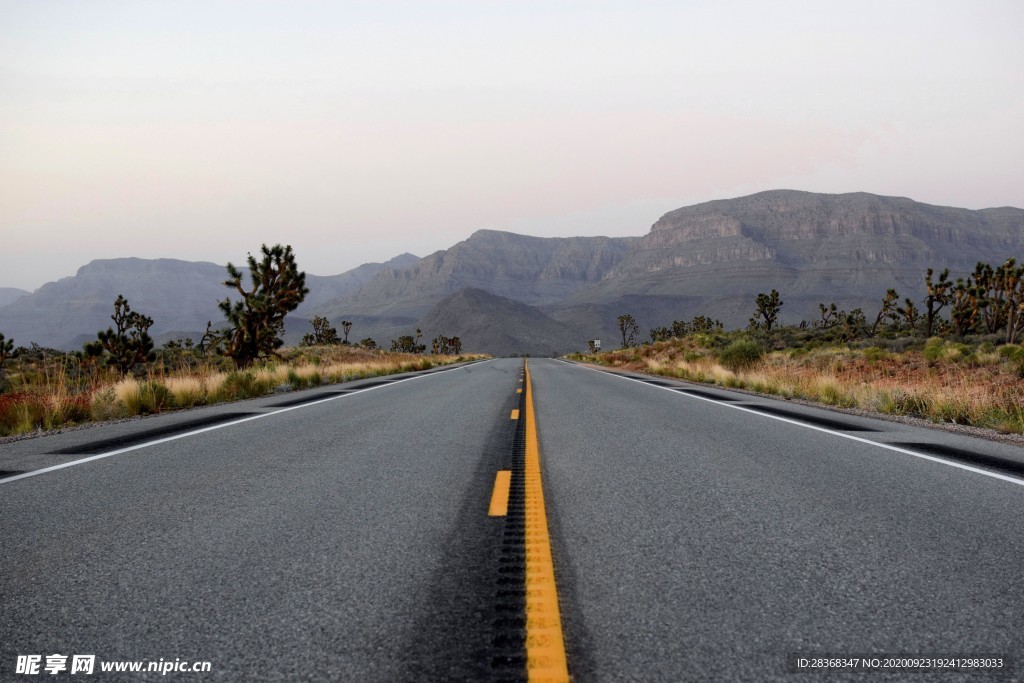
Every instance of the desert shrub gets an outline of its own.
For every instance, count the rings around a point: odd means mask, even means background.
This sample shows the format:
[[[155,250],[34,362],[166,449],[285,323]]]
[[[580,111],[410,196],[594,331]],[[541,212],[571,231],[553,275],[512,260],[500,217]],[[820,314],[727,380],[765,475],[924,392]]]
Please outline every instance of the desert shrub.
[[[1001,357],[1007,360],[1012,361],[1024,360],[1024,346],[1013,344],[1006,344],[998,347],[996,351]]]
[[[269,383],[259,381],[253,371],[233,371],[226,375],[217,391],[217,399],[222,400],[237,400],[261,396],[269,392],[272,388]]]
[[[19,392],[0,395],[0,435],[9,435],[29,432],[41,427],[47,415],[47,410],[44,398],[27,392]]]
[[[969,405],[966,401],[954,400],[940,400],[935,402],[931,409],[927,414],[929,418],[940,421],[968,425],[973,424],[974,420]]]
[[[90,420],[90,396],[86,393],[81,394],[57,396],[52,400],[53,404],[44,421],[44,425],[48,428],[58,427],[65,424],[84,422]]]
[[[825,381],[819,384],[818,389],[818,399],[823,403],[840,407],[854,407],[857,401],[849,394],[843,391],[836,383]]]
[[[143,415],[160,412],[174,406],[173,397],[169,389],[161,383],[154,381],[141,381],[129,379],[118,384],[115,389],[117,396],[127,415]]]
[[[956,361],[965,358],[973,351],[969,345],[961,343],[953,343],[937,337],[933,337],[927,341],[922,352],[923,357],[928,361],[933,362],[941,360],[950,361]]]
[[[315,386],[319,386],[322,382],[322,374],[317,370],[307,367],[298,369],[289,369],[287,376],[288,383],[293,389],[297,390]]]
[[[719,353],[719,362],[727,368],[736,371],[748,368],[755,364],[763,355],[763,348],[751,339],[740,339],[731,343]]]
[[[878,406],[879,411],[883,413],[923,417],[930,411],[926,400],[919,395],[899,390],[884,393],[879,397]]]
[[[892,356],[885,350],[876,346],[864,349],[863,354],[865,359],[871,362],[875,362],[888,360]]]
[[[114,386],[109,386],[97,391],[93,394],[90,402],[90,414],[93,420],[102,421],[113,419],[123,416],[124,412],[123,407],[117,397]]]
[[[692,334],[691,338],[696,346],[701,348],[712,349],[716,344],[716,340],[723,338],[719,335],[716,335],[705,333]]]

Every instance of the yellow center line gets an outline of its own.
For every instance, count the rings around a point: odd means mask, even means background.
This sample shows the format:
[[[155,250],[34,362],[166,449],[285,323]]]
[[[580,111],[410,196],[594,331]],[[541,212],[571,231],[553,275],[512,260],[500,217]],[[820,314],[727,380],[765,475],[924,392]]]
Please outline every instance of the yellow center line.
[[[569,677],[552,556],[541,477],[539,444],[536,426],[528,361],[525,361],[526,392],[525,399],[525,514],[526,576],[526,639],[528,680],[532,682],[564,683],[569,681]]]
[[[511,419],[514,420],[518,420],[519,418],[520,413],[519,409],[513,409],[511,412]]]
[[[511,470],[499,470],[496,474],[494,487],[488,513],[489,516],[507,516],[511,476]]]

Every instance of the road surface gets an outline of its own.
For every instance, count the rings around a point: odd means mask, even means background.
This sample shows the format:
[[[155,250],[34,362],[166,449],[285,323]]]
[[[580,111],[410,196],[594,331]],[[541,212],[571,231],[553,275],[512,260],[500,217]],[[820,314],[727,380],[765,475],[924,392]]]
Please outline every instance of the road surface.
[[[893,656],[1003,658],[1004,672],[915,674],[913,680],[1021,680],[1024,671],[1024,451],[1005,445],[693,385],[612,374],[554,360],[532,359],[527,379],[520,359],[501,359],[428,373],[352,383],[0,445],[0,680],[69,679],[73,655],[95,655],[94,680],[524,680],[559,671],[551,653],[559,649],[574,681],[782,680],[904,680],[908,673],[792,672],[796,658]],[[209,663],[209,672],[100,672],[103,662]],[[510,472],[506,514],[490,515],[500,470]],[[38,655],[38,675],[16,674],[18,660]],[[44,669],[50,655],[66,656],[68,669],[51,676]],[[545,562],[551,565],[553,605],[546,605]],[[530,434],[539,446],[531,479]]]

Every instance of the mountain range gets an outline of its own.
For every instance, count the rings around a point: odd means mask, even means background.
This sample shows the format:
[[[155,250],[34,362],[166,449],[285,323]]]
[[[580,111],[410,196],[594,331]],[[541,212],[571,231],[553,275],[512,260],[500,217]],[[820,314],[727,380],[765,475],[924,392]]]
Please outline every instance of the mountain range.
[[[352,340],[372,337],[385,347],[390,339],[422,329],[426,341],[439,334],[462,337],[466,350],[544,355],[584,348],[587,338],[616,339],[616,317],[629,312],[645,329],[702,314],[720,319],[729,327],[744,325],[752,313],[756,293],[778,288],[783,297],[782,321],[791,322],[816,317],[818,303],[836,302],[842,309],[863,308],[870,315],[888,287],[919,300],[926,268],[950,268],[954,276],[969,273],[978,260],[995,264],[1024,254],[1024,210],[1010,207],[975,210],[929,205],[902,198],[859,193],[825,194],[778,190],[686,207],[664,214],[644,236],[545,238],[484,229],[449,248],[421,258],[406,253],[385,263],[367,264],[337,276],[306,276],[311,293],[287,322],[286,341],[297,342],[313,315],[325,315],[338,327],[342,319],[353,321]],[[31,293],[0,289],[0,331],[19,342],[74,349],[107,325],[116,294],[124,293],[133,307],[156,320],[152,332],[158,340],[180,336],[199,336],[207,320],[221,320],[216,301],[226,296],[223,266],[174,260],[110,259],[84,265],[75,276],[50,283]]]

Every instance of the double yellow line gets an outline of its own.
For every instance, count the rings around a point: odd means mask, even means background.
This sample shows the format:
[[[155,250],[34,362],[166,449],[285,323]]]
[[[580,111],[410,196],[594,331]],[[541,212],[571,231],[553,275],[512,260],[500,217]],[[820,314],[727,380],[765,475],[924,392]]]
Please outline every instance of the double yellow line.
[[[525,384],[525,493],[524,497],[525,545],[526,648],[528,680],[535,683],[563,683],[569,681],[567,662],[543,491],[540,463],[540,454],[528,361],[524,365]],[[497,473],[488,515],[501,516],[507,515],[511,470],[502,470]],[[510,419],[521,419],[520,410],[514,410]]]
[[[565,649],[541,476],[540,454],[528,361],[525,361],[525,448],[525,530],[526,574],[526,639],[528,680],[532,682],[560,683],[569,681],[569,677]]]

